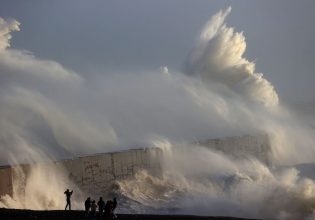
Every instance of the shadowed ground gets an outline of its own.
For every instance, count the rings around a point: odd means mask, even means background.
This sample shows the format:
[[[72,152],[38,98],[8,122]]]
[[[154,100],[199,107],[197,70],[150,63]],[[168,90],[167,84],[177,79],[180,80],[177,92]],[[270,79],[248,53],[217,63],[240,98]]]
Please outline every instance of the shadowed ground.
[[[6,209],[0,208],[0,219],[3,220],[80,220],[80,219],[84,220],[84,211],[65,211],[61,210],[51,211],[42,211],[24,210],[10,209]],[[117,214],[119,220],[177,220],[233,220],[240,220],[243,218],[225,217],[206,217],[198,216],[176,215],[146,215],[124,214]]]

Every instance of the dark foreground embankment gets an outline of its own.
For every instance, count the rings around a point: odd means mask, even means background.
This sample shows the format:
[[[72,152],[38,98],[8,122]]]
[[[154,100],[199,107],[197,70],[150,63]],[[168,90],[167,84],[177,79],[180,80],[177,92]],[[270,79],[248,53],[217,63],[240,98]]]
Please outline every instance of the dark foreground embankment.
[[[38,211],[28,210],[6,209],[0,208],[0,219],[3,220],[81,220],[85,220],[83,211],[64,211],[60,210],[52,211]],[[243,218],[225,217],[208,217],[196,216],[174,215],[145,215],[123,214],[117,214],[119,220],[240,220]]]

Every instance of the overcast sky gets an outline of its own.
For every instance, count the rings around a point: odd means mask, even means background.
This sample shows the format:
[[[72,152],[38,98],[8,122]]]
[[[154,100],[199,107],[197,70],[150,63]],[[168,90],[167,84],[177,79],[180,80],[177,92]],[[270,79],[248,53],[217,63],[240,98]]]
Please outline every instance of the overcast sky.
[[[31,51],[36,57],[54,60],[81,74],[92,74],[96,73],[109,74],[130,70],[131,74],[136,74],[136,70],[144,71],[157,69],[161,66],[168,66],[170,70],[181,70],[187,56],[199,32],[210,17],[219,10],[232,6],[232,11],[227,20],[228,25],[234,27],[238,31],[243,31],[246,38],[247,46],[246,57],[250,60],[255,60],[257,72],[262,72],[265,76],[275,87],[281,99],[295,104],[304,101],[311,103],[315,102],[315,89],[314,85],[315,79],[313,64],[315,60],[315,31],[314,27],[315,15],[315,1],[311,0],[252,1],[164,0],[135,0],[131,1],[107,0],[90,1],[82,0],[65,1],[19,0],[2,0],[0,4],[0,18],[14,18],[21,23],[21,31],[13,33],[12,47]]]

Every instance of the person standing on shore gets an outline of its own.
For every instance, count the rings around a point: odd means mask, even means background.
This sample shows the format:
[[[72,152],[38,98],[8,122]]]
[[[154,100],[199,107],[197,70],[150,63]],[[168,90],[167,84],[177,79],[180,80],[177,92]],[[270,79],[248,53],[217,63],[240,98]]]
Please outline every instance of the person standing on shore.
[[[72,189],[71,193],[68,188],[64,193],[66,196],[66,204],[65,209],[66,211],[68,206],[70,211],[71,209],[71,198],[73,191]]]
[[[105,207],[105,202],[104,202],[102,197],[101,196],[97,204],[98,205],[99,213],[100,218],[102,218],[104,209]]]
[[[117,202],[116,197],[114,197],[112,203],[112,214],[114,219],[118,218],[117,217],[114,212],[117,206]]]
[[[91,205],[91,200],[89,196],[85,201],[85,216],[88,217]]]
[[[94,220],[96,219],[96,214],[97,206],[95,201],[94,199],[91,203],[91,219]]]
[[[112,219],[113,204],[111,200],[108,200],[105,205],[105,219]]]

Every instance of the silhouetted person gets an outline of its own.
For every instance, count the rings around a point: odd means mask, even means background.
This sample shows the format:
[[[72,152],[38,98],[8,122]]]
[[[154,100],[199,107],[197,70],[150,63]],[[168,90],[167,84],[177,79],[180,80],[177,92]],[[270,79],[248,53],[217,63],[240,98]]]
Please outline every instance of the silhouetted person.
[[[105,202],[103,200],[101,196],[97,204],[98,205],[99,213],[100,217],[102,217],[105,206]]]
[[[112,214],[114,218],[116,218],[116,214],[115,216],[114,212],[117,206],[117,202],[116,198],[113,198],[112,205]]]
[[[112,219],[112,218],[113,212],[112,214],[113,208],[113,202],[110,200],[108,200],[105,205],[105,215],[106,219]]]
[[[96,212],[97,206],[95,202],[95,200],[93,200],[91,204],[91,218],[94,219],[96,218]]]
[[[91,200],[89,196],[85,201],[84,206],[85,204],[85,216],[87,217],[89,213],[91,206]]]
[[[69,205],[69,210],[71,210],[71,198],[73,191],[72,189],[71,193],[68,188],[64,193],[66,195],[66,199],[67,205],[66,203],[65,210],[66,210]]]

